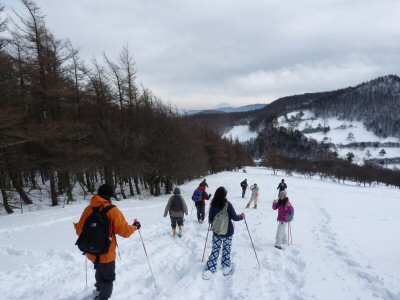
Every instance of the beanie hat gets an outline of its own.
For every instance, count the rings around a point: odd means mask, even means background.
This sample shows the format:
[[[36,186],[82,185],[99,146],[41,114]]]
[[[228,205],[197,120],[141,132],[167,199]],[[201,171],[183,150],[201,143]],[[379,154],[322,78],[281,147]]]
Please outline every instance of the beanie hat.
[[[177,194],[181,194],[180,188],[179,187],[175,187],[174,192],[172,193]]]
[[[279,197],[278,195],[279,199],[284,199],[287,195],[286,191],[282,191],[280,192],[279,193]]]
[[[112,197],[114,197],[115,199],[114,188],[109,184],[106,183],[102,185],[98,188],[98,190],[97,194],[104,197],[109,200]]]

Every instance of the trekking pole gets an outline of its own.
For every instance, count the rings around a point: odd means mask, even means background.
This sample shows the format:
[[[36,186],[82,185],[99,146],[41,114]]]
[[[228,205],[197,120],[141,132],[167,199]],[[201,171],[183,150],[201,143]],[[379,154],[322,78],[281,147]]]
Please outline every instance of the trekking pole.
[[[288,246],[291,244],[293,244],[292,237],[291,226],[289,221],[288,226]]]
[[[194,202],[192,205],[190,216],[189,219],[191,219],[192,214],[194,206]]]
[[[209,226],[207,230],[207,232],[205,244],[203,252],[202,261],[203,263],[204,259],[206,246],[208,238],[209,233],[211,226],[211,224],[209,224]]]
[[[87,271],[87,258],[85,254],[84,258],[85,256],[85,261],[86,273],[85,271],[86,277],[86,289],[88,287],[87,278],[88,278]]]
[[[250,239],[255,255],[259,266],[259,268],[261,268],[259,260],[254,246],[250,233],[247,223],[246,219],[244,219],[246,226]]]
[[[151,274],[152,275],[155,287],[158,288],[156,284],[155,278],[150,264],[147,252],[145,246],[141,233],[140,229],[138,229],[138,230],[141,240],[144,250],[146,257],[149,267]],[[135,222],[138,220],[136,219],[133,221]]]

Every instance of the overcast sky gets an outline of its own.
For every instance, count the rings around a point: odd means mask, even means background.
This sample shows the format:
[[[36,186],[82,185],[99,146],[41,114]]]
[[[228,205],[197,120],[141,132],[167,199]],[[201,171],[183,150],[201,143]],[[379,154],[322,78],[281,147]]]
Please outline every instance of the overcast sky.
[[[56,37],[71,40],[75,47],[81,48],[81,56],[89,63],[93,57],[101,58],[103,51],[111,58],[116,58],[122,47],[128,44],[136,62],[138,82],[149,88],[161,99],[183,109],[194,108],[210,108],[224,101],[233,106],[270,102],[282,96],[310,92],[330,90],[354,85],[383,75],[400,73],[400,0],[231,0],[227,1],[215,0],[69,0],[62,1],[50,0],[35,0],[46,16],[46,23]],[[20,13],[20,0],[0,0],[11,13],[10,6]]]

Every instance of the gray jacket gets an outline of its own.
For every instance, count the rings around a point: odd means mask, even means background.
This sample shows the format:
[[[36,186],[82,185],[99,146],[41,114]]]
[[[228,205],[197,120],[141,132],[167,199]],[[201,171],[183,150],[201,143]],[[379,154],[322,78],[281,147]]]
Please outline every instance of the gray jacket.
[[[188,210],[185,202],[182,196],[180,195],[174,195],[169,198],[169,199],[164,212],[164,217],[166,217],[168,213],[169,213],[171,217],[184,217],[184,214],[188,215]]]

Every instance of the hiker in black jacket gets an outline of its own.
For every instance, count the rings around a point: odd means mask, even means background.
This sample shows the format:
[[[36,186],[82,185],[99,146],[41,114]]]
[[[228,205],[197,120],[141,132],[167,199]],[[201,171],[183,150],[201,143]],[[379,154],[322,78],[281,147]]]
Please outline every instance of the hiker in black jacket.
[[[278,190],[279,188],[279,192],[284,191],[286,190],[287,186],[285,182],[284,183],[284,179],[282,179],[277,188]]]
[[[240,185],[242,189],[242,198],[244,198],[247,187],[248,186],[247,179],[243,180],[240,184]]]

